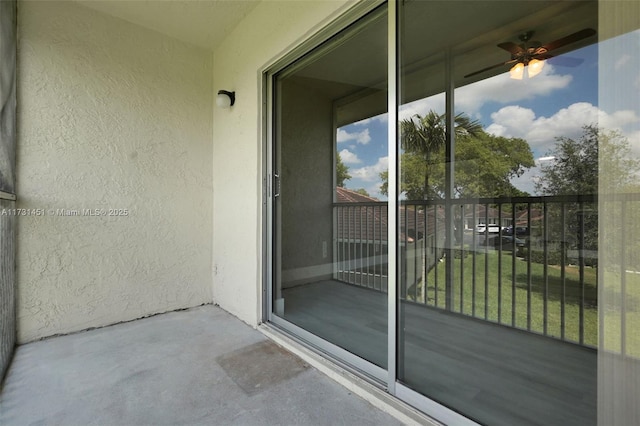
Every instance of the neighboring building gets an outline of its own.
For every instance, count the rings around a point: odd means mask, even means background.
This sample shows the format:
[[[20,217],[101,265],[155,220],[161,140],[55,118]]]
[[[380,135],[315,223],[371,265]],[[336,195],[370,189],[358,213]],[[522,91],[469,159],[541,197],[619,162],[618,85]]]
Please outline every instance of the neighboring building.
[[[342,187],[336,187],[336,196],[335,215],[337,231],[335,253],[337,253],[334,278],[347,283],[387,290],[386,283],[388,276],[388,208],[387,203]],[[403,291],[405,297],[410,288],[419,284],[423,278],[444,256],[445,238],[444,214],[442,206],[423,207],[416,205],[399,206],[399,223],[398,234],[403,274],[406,284]]]
[[[476,204],[465,210],[465,230],[475,230],[479,224],[496,224],[503,228],[506,227],[511,226],[513,221],[509,213],[505,212],[500,212],[497,208],[481,204]]]

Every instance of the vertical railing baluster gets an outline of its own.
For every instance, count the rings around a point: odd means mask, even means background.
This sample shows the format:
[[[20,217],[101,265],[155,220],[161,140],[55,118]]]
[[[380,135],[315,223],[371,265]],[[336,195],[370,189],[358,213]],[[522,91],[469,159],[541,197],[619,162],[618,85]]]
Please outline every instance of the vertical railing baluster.
[[[373,247],[373,242],[375,238],[374,223],[375,223],[374,206],[367,207],[367,265],[368,287],[375,289],[375,275],[372,274],[372,264],[373,256],[372,252],[374,252]]]
[[[548,244],[549,232],[548,228],[549,224],[548,211],[548,206],[547,201],[543,201],[543,263],[544,261],[543,270],[543,283],[544,287],[543,296],[543,334],[548,335],[548,283],[549,285],[548,276]]]
[[[378,233],[379,231],[378,264],[378,277],[380,284],[381,291],[385,291],[385,282],[383,277],[384,267],[384,243],[383,232],[385,232],[385,224],[383,224],[383,218],[386,217],[388,222],[388,211],[386,206],[379,206],[379,214],[380,220]],[[389,244],[388,237],[387,233],[387,244]],[[391,243],[396,244],[396,241]],[[388,262],[388,256],[387,259]]]
[[[531,207],[531,202],[527,202],[527,230],[529,234],[528,237],[527,262],[527,330],[531,331],[532,321],[532,258],[531,254],[532,248],[532,234]]]
[[[417,209],[417,205],[414,205],[413,213],[414,239],[413,263],[414,271],[414,301],[417,302],[418,300],[418,244],[419,238]]]
[[[489,266],[488,247],[487,239],[488,235],[488,209],[489,203],[484,204],[485,212],[485,217],[484,222],[485,226],[484,237],[484,252],[485,256],[484,275],[484,284],[485,288],[484,297],[484,314],[485,320],[488,319],[489,283],[489,279],[488,270]]]
[[[348,222],[349,230],[348,234],[349,242],[348,246],[349,250],[348,257],[348,267],[349,277],[348,282],[352,284],[354,283],[353,268],[353,250],[354,246],[353,231],[354,225],[353,221],[354,207],[350,206],[348,209]]]
[[[434,203],[434,265],[434,306],[439,307],[438,299],[439,301],[438,292],[438,274],[439,258],[438,235],[438,210],[439,206]]]
[[[464,313],[464,239],[463,237],[461,242],[460,240],[460,313]],[[460,216],[463,222],[464,214],[464,207],[461,203],[460,208]],[[456,236],[458,236],[462,233],[462,229],[456,229]]]
[[[343,271],[342,258],[342,243],[341,239],[342,233],[342,207],[338,205],[337,209],[336,220],[337,237],[336,241],[337,267],[338,271],[337,272],[338,279],[342,281],[343,280],[342,269]]]
[[[471,249],[472,257],[472,316],[476,318],[476,282],[477,284],[476,275],[477,258],[476,260],[477,238],[476,228],[477,220],[477,204],[473,203],[472,206],[472,222],[473,226],[472,229],[472,251]]]
[[[564,340],[566,339],[566,272],[566,253],[567,249],[566,244],[566,204],[561,201],[561,216],[560,220],[561,224],[561,239],[562,243],[561,262],[561,339]]]
[[[584,319],[585,297],[585,259],[584,257],[585,253],[584,234],[585,230],[584,225],[584,204],[581,200],[579,204],[578,223],[580,236],[579,241],[579,271],[580,293],[579,316],[579,343],[584,344]]]
[[[370,260],[370,238],[371,234],[370,231],[369,210],[369,206],[365,206],[365,225],[366,233],[365,231],[366,241],[365,247],[366,253],[366,284],[367,288],[371,288]]]
[[[426,306],[429,302],[428,284],[429,260],[429,218],[429,205],[425,205],[424,210],[424,221],[423,225],[424,229],[424,245],[423,258],[421,266],[424,268],[423,274],[423,286],[424,292],[423,299]]]
[[[385,284],[383,276],[384,268],[384,243],[383,232],[385,232],[385,224],[383,224],[383,217],[387,217],[388,222],[388,214],[385,213],[387,208],[386,206],[379,206],[379,215],[380,219],[379,226],[379,245],[377,253],[378,253],[378,274],[377,274],[379,281],[381,290],[384,291],[385,289]],[[387,237],[387,244],[389,244],[388,239],[388,234]],[[397,242],[391,242],[394,244]]]
[[[372,243],[373,255],[372,253],[373,259],[373,266],[372,270],[373,276],[373,288],[377,290],[377,280],[378,282],[376,271],[377,273],[377,265],[379,260],[377,256],[377,238],[376,227],[377,219],[375,219],[381,215],[376,214],[377,206],[372,206],[372,222],[373,226]],[[379,290],[382,290],[382,286],[380,282]]]
[[[341,262],[341,277],[343,281],[348,281],[348,277],[347,277],[345,272],[347,267],[346,260],[347,254],[346,250],[347,246],[346,237],[347,239],[346,228],[346,222],[345,220],[346,210],[345,206],[340,208],[341,212],[340,214],[341,218],[341,240],[340,244],[341,250],[340,256]]]
[[[359,253],[357,253],[357,261],[358,265],[356,268],[356,282],[359,276],[359,286],[365,286],[363,279],[363,253],[364,255],[363,246],[363,216],[362,218],[363,207],[359,206],[357,210],[358,215],[359,241]]]
[[[498,323],[502,323],[502,242],[501,237],[502,233],[501,229],[502,209],[502,203],[498,203],[498,223],[499,227],[498,240]],[[487,238],[488,236],[488,225],[487,227]]]
[[[383,273],[384,253],[383,249],[384,243],[383,235],[384,229],[384,224],[385,210],[386,206],[378,206],[377,221],[378,229],[376,235],[376,251],[375,274],[380,290],[384,292],[384,284]]]
[[[513,201],[511,204],[512,215],[511,219],[512,239],[512,276],[511,291],[512,305],[511,310],[512,314],[512,318],[511,322],[513,327],[517,326],[516,325],[516,257],[518,249],[517,243],[516,220],[516,205]]]

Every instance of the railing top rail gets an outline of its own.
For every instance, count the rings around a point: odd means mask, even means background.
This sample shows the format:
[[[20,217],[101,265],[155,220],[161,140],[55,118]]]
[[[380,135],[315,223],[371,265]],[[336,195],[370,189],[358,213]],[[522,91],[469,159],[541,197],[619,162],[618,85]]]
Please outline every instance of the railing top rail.
[[[354,206],[363,207],[369,206],[373,207],[382,206],[387,206],[387,201],[381,201],[377,202],[337,202],[333,203],[333,207],[356,207]]]
[[[583,194],[579,195],[536,196],[511,197],[469,198],[456,198],[448,201],[443,199],[429,200],[404,200],[400,201],[401,204],[412,205],[444,205],[448,203],[453,205],[460,204],[517,204],[540,203],[580,202],[597,202],[602,196],[591,194]],[[634,196],[638,200],[640,200],[640,194],[614,194],[621,200],[629,200],[628,195]]]
[[[482,205],[489,204],[519,204],[552,203],[594,203],[600,201],[608,201],[612,202],[621,201],[640,201],[640,193],[617,193],[613,194],[591,194],[569,195],[506,197],[461,198],[452,199],[448,201],[443,199],[425,200],[400,200],[399,205],[424,206],[433,206],[444,205],[448,203],[455,205],[463,204],[467,205],[472,204]],[[333,207],[374,206],[387,206],[387,201],[369,202],[337,202],[333,203]]]

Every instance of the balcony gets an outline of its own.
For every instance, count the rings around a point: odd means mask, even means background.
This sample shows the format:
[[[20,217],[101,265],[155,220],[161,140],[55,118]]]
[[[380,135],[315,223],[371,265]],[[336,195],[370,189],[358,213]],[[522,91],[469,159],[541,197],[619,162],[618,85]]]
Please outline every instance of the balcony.
[[[400,299],[409,303],[443,310],[591,348],[597,347],[597,240],[598,206],[595,196],[555,196],[454,200],[447,206],[444,201],[402,201],[399,210]],[[387,203],[343,203],[334,204],[337,227],[335,280],[384,293],[387,270]],[[639,197],[627,194],[618,201],[611,199],[623,215],[638,206]],[[626,270],[624,259],[633,259],[634,253],[623,253],[622,246],[610,250],[609,256],[617,256],[623,261],[619,268]],[[447,243],[445,212],[448,208],[451,212],[453,225],[452,244]],[[447,256],[451,256],[451,273],[447,276],[445,265]],[[483,223],[496,224],[477,232]]]
[[[93,330],[52,338],[18,347],[0,395],[0,425],[46,424],[81,425],[93,424],[130,425],[188,424],[261,425],[268,423],[307,425],[330,424],[371,424],[400,425],[399,421],[370,404],[271,341],[263,335],[217,307],[208,305]]]
[[[564,424],[590,425],[596,417],[598,325],[597,200],[594,196],[553,196],[443,201],[401,201],[398,216],[398,287],[400,316],[404,322],[399,350],[408,367],[398,367],[411,386],[439,401],[472,413],[482,399],[485,409],[483,422],[491,412],[502,412],[493,423],[529,424],[534,419],[550,425],[562,417]],[[387,240],[387,202],[342,202],[334,203],[335,237],[334,279],[285,290],[287,320],[377,364],[386,367]],[[602,206],[613,213],[620,228],[633,235],[636,225],[626,220],[638,207],[639,196],[629,194],[608,198]],[[626,243],[620,240],[621,246],[609,246],[607,258],[615,258],[630,290],[637,291],[637,274],[625,266],[636,254],[622,250]],[[640,295],[623,293],[618,298],[629,306],[618,318],[608,317],[608,327],[625,327],[625,321],[636,315],[629,303]],[[640,354],[637,342],[623,339],[616,345],[622,355],[636,359]],[[452,244],[447,243],[446,213],[456,228],[450,233]],[[497,224],[487,228],[478,233],[478,224]],[[318,317],[327,318],[330,311],[332,320],[319,324]],[[465,392],[460,391],[458,383],[465,383]],[[539,407],[553,407],[541,414]]]

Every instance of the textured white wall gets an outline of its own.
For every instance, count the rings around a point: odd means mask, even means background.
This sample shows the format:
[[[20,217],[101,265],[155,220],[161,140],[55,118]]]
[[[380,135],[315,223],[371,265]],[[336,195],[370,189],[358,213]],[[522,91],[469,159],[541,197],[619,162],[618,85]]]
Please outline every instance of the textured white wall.
[[[251,12],[214,52],[214,89],[236,90],[237,100],[233,108],[226,110],[214,109],[214,145],[213,162],[214,178],[213,249],[214,275],[214,302],[251,325],[257,324],[261,317],[262,255],[262,208],[261,203],[262,153],[264,149],[260,132],[261,109],[260,100],[260,69],[275,58],[290,49],[347,8],[351,1],[313,0],[297,1],[265,0]]]
[[[44,216],[19,217],[18,236],[18,326],[20,342],[136,318],[155,313],[212,302],[211,252],[212,248],[212,53],[72,3],[23,1],[19,5],[19,56],[17,186],[20,208],[44,210]],[[67,217],[52,215],[51,209],[84,209],[128,209],[128,217]]]

